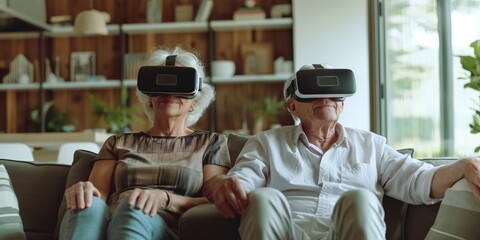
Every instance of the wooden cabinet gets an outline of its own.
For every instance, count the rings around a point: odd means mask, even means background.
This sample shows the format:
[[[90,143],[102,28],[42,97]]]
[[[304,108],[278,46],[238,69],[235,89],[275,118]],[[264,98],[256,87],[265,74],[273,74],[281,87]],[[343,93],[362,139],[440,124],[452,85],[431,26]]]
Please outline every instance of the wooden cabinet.
[[[146,0],[137,1],[111,0],[107,1],[94,1],[94,8],[111,14],[113,23],[109,25],[109,36],[81,36],[73,34],[71,27],[50,27],[44,34],[45,38],[43,42],[39,41],[39,33],[24,33],[18,34],[0,33],[0,69],[10,62],[18,53],[22,53],[31,61],[36,61],[37,71],[40,48],[42,43],[48,59],[59,59],[60,76],[66,80],[61,83],[43,83],[41,89],[38,75],[32,84],[0,84],[0,112],[5,113],[6,118],[0,118],[0,131],[11,133],[35,131],[29,114],[33,110],[39,108],[43,94],[43,102],[53,100],[58,111],[67,111],[78,120],[76,131],[91,128],[94,121],[92,110],[85,96],[87,92],[93,93],[112,106],[118,102],[121,84],[129,87],[130,98],[129,104],[137,107],[138,117],[145,119],[145,123],[132,123],[132,130],[142,130],[149,126],[135,96],[136,79],[123,78],[122,58],[129,53],[149,53],[159,46],[173,47],[179,45],[188,50],[195,50],[204,62],[208,73],[213,59],[226,59],[235,61],[238,75],[228,78],[211,78],[217,92],[216,101],[194,127],[204,129],[211,129],[221,132],[225,130],[239,129],[246,124],[251,130],[258,114],[258,105],[264,98],[275,96],[281,100],[283,83],[289,74],[243,75],[241,49],[242,44],[255,43],[270,43],[273,50],[273,59],[283,57],[287,60],[293,60],[292,27],[292,18],[239,21],[229,20],[236,9],[244,4],[242,0],[227,1],[216,0],[209,22],[174,22],[173,10],[178,1],[163,0],[163,22],[152,24],[145,23]],[[96,55],[96,74],[104,76],[108,80],[100,82],[70,82],[70,53],[78,51],[94,51]],[[47,0],[47,16],[60,15],[69,15],[74,16],[79,12],[89,8],[87,1],[75,1]],[[291,0],[261,1],[261,7],[268,11],[274,4],[291,3]],[[286,113],[282,113],[281,118],[267,120],[266,125],[277,122],[284,124],[292,123]],[[193,5],[196,11],[201,0],[182,1]]]

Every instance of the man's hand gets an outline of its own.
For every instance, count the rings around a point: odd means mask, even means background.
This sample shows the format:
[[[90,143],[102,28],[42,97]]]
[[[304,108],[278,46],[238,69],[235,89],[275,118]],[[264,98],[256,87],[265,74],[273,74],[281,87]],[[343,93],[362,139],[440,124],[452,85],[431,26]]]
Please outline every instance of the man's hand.
[[[204,188],[204,196],[214,203],[222,215],[227,218],[234,218],[238,215],[242,214],[244,209],[247,207],[249,200],[249,194],[244,189],[240,182],[237,178],[224,175],[220,174],[213,177],[205,183]]]
[[[65,191],[65,195],[67,207],[67,209],[75,210],[79,210],[87,208],[91,206],[92,202],[92,196],[102,197],[100,192],[91,182],[88,181],[84,182],[79,182],[73,185]]]
[[[469,158],[465,158],[461,160],[463,162],[464,170],[464,174],[463,174],[469,184],[470,188],[471,188],[474,195],[477,199],[480,199],[480,158],[471,157]]]

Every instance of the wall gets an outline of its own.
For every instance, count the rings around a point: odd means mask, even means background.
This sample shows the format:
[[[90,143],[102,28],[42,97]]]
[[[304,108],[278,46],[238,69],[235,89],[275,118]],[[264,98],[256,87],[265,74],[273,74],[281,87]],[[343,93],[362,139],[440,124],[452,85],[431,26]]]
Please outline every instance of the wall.
[[[327,64],[339,68],[349,68],[353,70],[355,74],[357,83],[357,90],[356,94],[345,101],[345,108],[340,121],[343,125],[366,130],[370,130],[369,77],[368,32],[368,4],[367,0],[293,0],[294,36],[294,51],[295,69],[299,69],[302,65],[314,63]]]

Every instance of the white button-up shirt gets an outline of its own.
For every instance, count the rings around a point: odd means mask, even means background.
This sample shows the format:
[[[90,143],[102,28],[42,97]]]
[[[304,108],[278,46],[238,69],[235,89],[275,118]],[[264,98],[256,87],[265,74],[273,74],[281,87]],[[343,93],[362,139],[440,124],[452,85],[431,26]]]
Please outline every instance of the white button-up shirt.
[[[261,187],[271,187],[280,190],[285,196],[290,205],[293,218],[301,218],[311,216],[330,217],[333,211],[334,206],[341,195],[349,190],[363,188],[371,190],[381,202],[384,194],[413,204],[432,203],[437,202],[430,198],[430,193],[432,178],[437,168],[406,155],[402,155],[387,145],[384,137],[371,132],[344,127],[337,123],[336,131],[339,136],[338,140],[325,153],[315,145],[309,143],[301,125],[281,127],[264,132],[250,138],[245,145],[238,158],[234,167],[229,171],[228,175],[237,177],[248,192]]]

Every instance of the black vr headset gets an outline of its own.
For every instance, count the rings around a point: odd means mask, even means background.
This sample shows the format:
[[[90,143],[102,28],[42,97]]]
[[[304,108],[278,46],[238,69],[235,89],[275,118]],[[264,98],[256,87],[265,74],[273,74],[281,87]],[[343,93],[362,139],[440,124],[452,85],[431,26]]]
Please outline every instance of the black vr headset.
[[[178,95],[181,97],[190,99],[195,98],[198,93],[201,89],[202,79],[198,77],[196,69],[191,67],[175,67],[176,55],[169,55],[166,60],[166,66],[144,66],[139,69],[137,83],[139,91],[151,97],[168,94],[171,95]]]
[[[327,69],[319,64],[313,64],[315,69],[311,69],[299,70],[296,74],[295,78],[287,89],[286,93],[288,97],[292,97],[299,102],[309,102],[319,98],[330,98],[336,101],[344,101],[346,97],[352,96],[356,91],[356,86],[354,74],[350,69]]]

